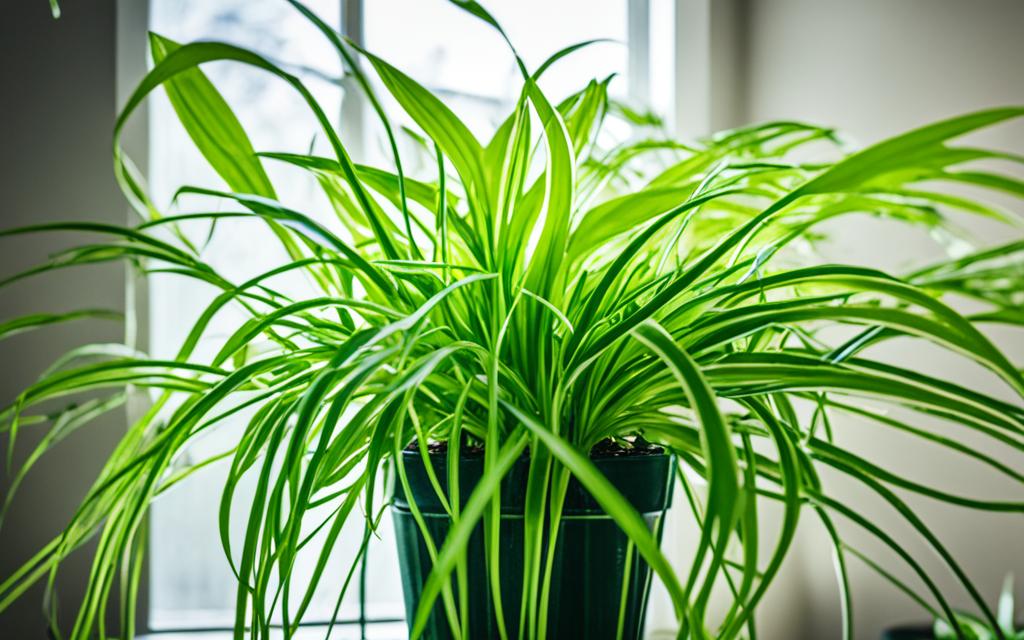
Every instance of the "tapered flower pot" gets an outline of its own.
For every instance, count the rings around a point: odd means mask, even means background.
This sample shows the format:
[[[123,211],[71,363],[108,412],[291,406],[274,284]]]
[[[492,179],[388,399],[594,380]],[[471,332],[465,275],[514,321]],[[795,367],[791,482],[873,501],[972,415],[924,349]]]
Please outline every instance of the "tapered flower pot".
[[[624,585],[626,592],[622,619],[623,639],[641,638],[652,571],[631,546],[626,536],[575,478],[569,484],[553,566],[547,638],[585,638],[596,640],[617,638]],[[518,637],[520,607],[523,579],[523,501],[526,493],[529,459],[518,460],[501,486],[500,582],[506,629],[511,637]],[[656,454],[593,458],[593,462],[642,516],[652,531],[661,532],[660,523],[671,500],[671,458],[666,454]],[[406,610],[411,622],[432,564],[420,530],[409,509],[408,499],[399,485],[392,508],[401,569]],[[472,537],[467,551],[470,639],[497,639],[499,635],[489,586],[482,523]],[[406,450],[403,457],[411,491],[434,542],[440,549],[451,522],[428,479],[420,453]],[[460,496],[464,505],[483,472],[483,455],[464,455],[460,461]],[[423,637],[434,640],[453,637],[439,597]],[[445,453],[431,455],[431,461],[444,492],[448,493]],[[455,577],[451,578],[453,593],[457,593]]]

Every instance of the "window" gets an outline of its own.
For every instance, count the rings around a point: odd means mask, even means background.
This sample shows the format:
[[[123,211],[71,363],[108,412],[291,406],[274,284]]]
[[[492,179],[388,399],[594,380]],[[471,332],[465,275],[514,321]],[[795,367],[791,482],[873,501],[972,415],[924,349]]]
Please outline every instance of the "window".
[[[314,11],[451,102],[479,134],[488,131],[512,109],[519,83],[511,54],[495,32],[443,0],[305,0]],[[541,81],[546,91],[557,100],[580,88],[598,70],[619,72],[611,86],[613,94],[666,112],[672,68],[651,68],[652,54],[667,62],[670,0],[521,0],[489,3],[529,66],[535,69],[552,51],[594,37],[615,41],[593,45],[559,62]],[[151,0],[149,21],[151,30],[180,42],[202,39],[224,40],[254,49],[301,76],[328,113],[335,113],[341,136],[355,155],[371,159],[381,152],[373,137],[370,117],[356,92],[346,92],[338,57],[327,41],[289,4],[267,0]],[[213,491],[227,471],[215,464],[183,482],[153,506],[148,626],[153,630],[230,629],[234,616],[235,579],[225,561],[216,527],[221,492]],[[311,114],[291,88],[268,74],[236,64],[216,63],[203,67],[239,117],[258,151],[308,151],[329,155]],[[152,100],[149,134],[151,187],[157,207],[173,208],[174,190],[183,185],[218,186],[220,181],[190,142],[166,99],[159,95]],[[156,357],[173,355],[191,324],[215,293],[196,282],[157,273],[149,281],[150,350]],[[238,281],[262,270],[278,246],[263,226],[222,220],[204,248],[204,258],[227,278]],[[363,584],[368,620],[397,637],[404,633],[401,587],[389,522],[385,519],[380,539],[369,550],[372,567]],[[313,215],[330,210],[314,179],[269,160],[264,164],[284,203]],[[225,424],[194,444],[189,454],[197,461],[228,450],[246,415],[242,413],[237,425]],[[215,342],[244,322],[242,313],[218,314],[197,356],[211,356]],[[353,522],[332,559],[340,580],[361,539],[359,522]],[[336,595],[326,579],[306,617],[310,622],[331,620]],[[360,590],[354,587],[341,608],[340,619],[355,620],[359,614]],[[187,208],[201,211],[202,200],[188,195]],[[240,535],[245,524],[235,517],[232,534]],[[245,486],[236,494],[236,504],[244,503]],[[389,115],[401,121],[399,109],[390,108]],[[300,279],[286,286],[305,287]]]
[[[487,136],[512,109],[520,91],[520,73],[507,46],[494,31],[456,6],[443,2],[414,2],[407,0],[372,0],[364,8],[364,38],[367,47],[447,99],[459,114],[468,117],[478,137]],[[538,68],[548,55],[574,43],[602,37],[614,42],[596,44],[562,60],[547,72],[541,81],[546,92],[554,99],[560,99],[581,88],[595,70],[624,72],[627,66],[626,37],[626,3],[622,0],[564,0],[554,3],[544,0],[518,0],[514,3],[490,3],[488,8],[505,30],[530,69]],[[612,93],[624,97],[624,83],[620,75],[613,82]],[[403,21],[393,21],[389,16],[404,15]],[[445,37],[446,32],[459,37]]]

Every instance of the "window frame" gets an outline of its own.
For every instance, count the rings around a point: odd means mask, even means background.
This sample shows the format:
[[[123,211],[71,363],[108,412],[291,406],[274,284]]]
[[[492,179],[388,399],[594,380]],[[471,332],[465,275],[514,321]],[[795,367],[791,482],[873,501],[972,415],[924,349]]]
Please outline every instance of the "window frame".
[[[672,104],[666,118],[667,129],[686,136],[702,135],[710,130],[712,70],[716,77],[728,76],[729,69],[712,65],[710,39],[713,33],[713,0],[670,0],[674,16],[672,31]],[[150,3],[158,0],[116,0],[116,102],[119,112],[148,70],[147,35],[150,25]],[[651,0],[627,0],[627,97],[636,104],[649,104],[651,97]],[[125,339],[127,344],[146,350],[150,345],[149,288],[145,276],[128,273],[125,284],[126,309],[130,310]],[[151,613],[150,572],[148,558],[143,566],[138,595],[138,632],[154,638],[176,638],[221,631],[230,632],[231,628],[202,628],[154,629],[150,627]],[[341,104],[340,122],[347,131],[359,131],[360,135],[347,140],[353,154],[360,158],[366,147],[365,130],[369,106],[359,91],[347,90]],[[139,110],[122,135],[122,144],[144,175],[148,172],[150,107]],[[358,44],[364,44],[364,0],[337,0],[340,6],[341,33]],[[140,393],[130,400],[126,412],[126,426],[147,410],[148,398]],[[368,625],[392,625],[403,620],[381,618],[367,621]],[[124,216],[133,224],[137,214],[126,203]],[[350,89],[353,79],[346,75],[342,89]],[[362,621],[344,621],[335,626],[359,625]]]

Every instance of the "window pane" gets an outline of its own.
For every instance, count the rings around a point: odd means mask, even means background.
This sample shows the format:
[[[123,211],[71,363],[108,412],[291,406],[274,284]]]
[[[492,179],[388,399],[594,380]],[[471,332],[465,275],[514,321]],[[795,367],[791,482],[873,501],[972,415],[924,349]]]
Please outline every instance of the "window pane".
[[[168,492],[153,506],[152,529],[150,624],[154,629],[232,626],[236,582],[221,549],[217,518],[226,465],[222,463],[206,468]],[[336,81],[341,71],[337,55],[328,42],[288,3],[239,0],[154,0],[151,4],[151,29],[182,43],[204,38],[227,41],[254,49],[301,76],[330,117],[340,115],[342,93]],[[234,63],[212,63],[203,68],[239,117],[256,150],[329,153],[311,112],[291,87],[267,73]],[[152,192],[158,207],[171,209],[171,199],[181,184],[223,189],[223,183],[202,158],[180,124],[163,94],[152,99],[150,137]],[[173,357],[196,318],[217,293],[211,288],[180,277],[155,275],[150,278],[151,351],[158,357]],[[266,270],[286,256],[269,231],[257,221],[222,220],[203,251],[203,258],[226,278],[238,282]],[[382,540],[370,552],[374,569],[368,576],[368,613],[371,617],[402,618],[403,612],[399,580],[389,521],[382,523]],[[330,208],[314,180],[298,170],[269,161],[264,163],[282,202],[330,224]],[[311,621],[331,619],[335,598],[362,537],[361,521],[354,517],[342,533],[341,541],[306,617]],[[193,444],[184,463],[193,462],[230,450],[252,412],[242,412]],[[240,312],[227,311],[216,316],[195,359],[207,362],[221,341],[246,319]],[[256,477],[246,477],[236,493],[231,533],[237,556]],[[340,3],[335,0],[306,2],[329,23],[340,24]],[[276,279],[274,286],[295,296],[308,297],[310,288],[301,277]],[[222,201],[189,197],[182,210],[198,211],[227,209]],[[352,589],[339,617],[348,620],[358,615],[358,589]],[[200,246],[207,238],[205,222],[184,229]],[[316,561],[315,554],[300,555],[298,574],[309,573]],[[330,506],[309,516],[311,523],[329,515]],[[316,539],[308,547],[317,549]]]
[[[443,0],[365,0],[364,31],[369,48],[442,96],[482,135],[511,110],[522,82],[509,51],[496,31]],[[150,623],[154,629],[232,626],[236,582],[221,548],[217,518],[225,465],[208,467],[166,493],[152,508]],[[244,0],[151,0],[151,29],[181,43],[201,39],[223,40],[254,49],[302,78],[330,117],[341,119],[343,91],[336,80],[342,74],[337,55],[328,42],[287,3]],[[613,94],[624,98],[627,61],[626,34],[627,0],[523,0],[489,4],[530,68],[535,70],[549,55],[566,46],[594,38],[614,39],[571,54],[546,73],[541,84],[554,102],[582,88],[589,80],[619,73],[611,86]],[[240,118],[257,151],[284,151],[332,155],[309,110],[291,87],[267,73],[234,63],[213,63],[202,67]],[[174,211],[172,199],[179,186],[225,187],[192,144],[164,95],[153,95],[150,124],[150,171],[154,201],[163,210]],[[275,265],[286,256],[264,225],[250,220],[224,220],[209,237],[205,222],[185,230],[203,248],[203,258],[229,280],[240,282]],[[151,350],[156,357],[173,357],[196,319],[217,292],[211,287],[168,275],[152,275],[149,282]],[[387,516],[371,546],[366,588],[370,618],[399,619],[404,613],[391,522]],[[344,236],[315,180],[301,171],[268,160],[264,164],[283,203],[316,218]],[[361,539],[361,520],[355,517],[347,526],[306,619],[311,621],[331,619],[337,591]],[[230,450],[252,413],[242,412],[193,444],[184,465]],[[194,358],[207,363],[223,340],[247,318],[242,312],[227,310],[215,316]],[[256,477],[246,477],[236,492],[230,531],[237,556]],[[340,0],[307,0],[307,4],[330,24],[341,24]],[[312,288],[299,276],[275,279],[275,287],[297,298],[311,296]],[[187,196],[182,211],[232,210],[220,200]],[[339,615],[344,620],[358,615],[358,589],[352,589]],[[357,155],[364,130],[348,130],[339,123],[343,139]],[[311,553],[301,558],[298,572],[310,571],[317,558]],[[399,108],[389,108],[392,116],[401,119]],[[367,130],[377,130],[367,113]]]
[[[444,0],[373,0],[365,3],[365,39],[369,49],[437,93],[461,96],[457,103],[458,115],[471,123],[478,134],[485,132],[512,108],[521,86],[521,77],[508,47],[492,27]],[[559,100],[580,89],[592,78],[602,79],[613,73],[621,74],[611,83],[612,93],[622,95],[627,87],[622,77],[627,68],[627,0],[517,0],[513,2],[489,2],[486,7],[503,27],[530,70],[535,70],[552,54],[566,46],[597,38],[612,39],[616,42],[594,44],[561,60],[544,74],[540,85],[553,101]]]

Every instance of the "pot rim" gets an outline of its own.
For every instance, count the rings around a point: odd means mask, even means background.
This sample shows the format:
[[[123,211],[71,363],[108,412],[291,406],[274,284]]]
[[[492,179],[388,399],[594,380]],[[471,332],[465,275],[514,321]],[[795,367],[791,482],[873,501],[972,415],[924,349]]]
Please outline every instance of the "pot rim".
[[[624,456],[601,456],[590,459],[628,502],[642,514],[660,513],[670,506],[673,482],[673,454],[663,451],[659,453]],[[403,466],[419,511],[424,514],[447,515],[424,468],[421,453],[415,450],[403,450]],[[530,458],[523,455],[515,462],[502,482],[501,497],[502,516],[523,514]],[[608,517],[597,501],[574,477],[570,477],[562,516]],[[464,504],[472,492],[483,472],[484,456],[480,454],[460,455],[460,496]],[[447,496],[447,453],[436,453],[429,457],[439,484]],[[397,482],[391,508],[408,511],[410,506],[401,484]]]

